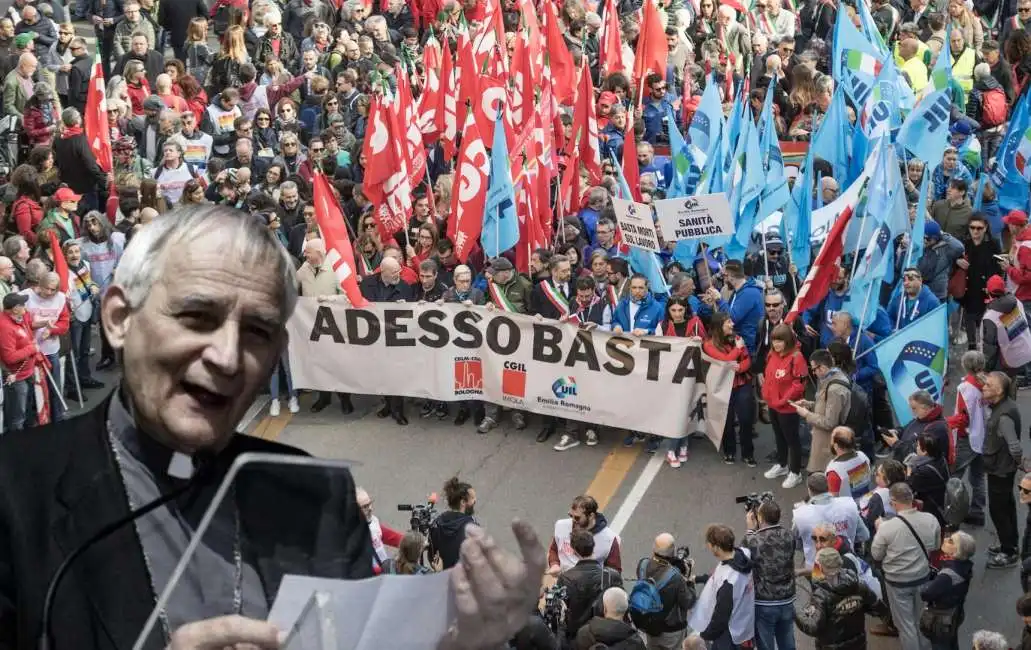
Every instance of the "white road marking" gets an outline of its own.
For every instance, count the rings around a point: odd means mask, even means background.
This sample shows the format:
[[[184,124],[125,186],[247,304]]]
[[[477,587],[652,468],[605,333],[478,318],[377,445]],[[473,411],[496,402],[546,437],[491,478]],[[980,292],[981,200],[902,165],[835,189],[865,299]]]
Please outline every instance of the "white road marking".
[[[261,395],[255,399],[254,403],[248,409],[240,423],[237,425],[236,430],[239,433],[246,433],[252,423],[265,409],[271,401],[270,395]]]
[[[665,463],[665,445],[663,445],[649,460],[610,524],[613,531],[618,535],[628,522],[636,508],[643,499],[649,487]]]

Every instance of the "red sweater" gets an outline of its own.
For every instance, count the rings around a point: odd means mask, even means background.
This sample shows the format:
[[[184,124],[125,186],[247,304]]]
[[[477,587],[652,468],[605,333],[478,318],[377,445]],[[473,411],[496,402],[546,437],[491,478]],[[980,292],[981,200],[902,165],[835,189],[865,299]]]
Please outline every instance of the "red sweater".
[[[24,237],[30,247],[34,247],[37,242],[36,230],[43,218],[43,211],[40,204],[27,196],[17,198],[12,207],[13,217],[19,234]]]
[[[738,367],[734,379],[733,387],[736,388],[748,382],[750,378],[750,372],[751,360],[747,348],[742,345],[734,345],[729,350],[725,350],[719,347],[710,339],[704,342],[703,347],[703,351],[709,356],[720,361],[738,363]],[[743,340],[739,337],[735,337],[735,344]]]
[[[33,332],[31,315],[26,311],[22,318],[21,322],[16,322],[6,311],[0,314],[0,361],[7,372],[14,374],[16,382],[32,376],[37,360],[38,349],[36,345]]]
[[[779,413],[786,414],[794,413],[795,409],[787,403],[803,397],[805,387],[804,382],[808,375],[808,370],[806,362],[801,353],[796,350],[786,355],[779,354],[772,350],[768,353],[764,374],[764,381],[762,389],[762,396],[770,408]]]

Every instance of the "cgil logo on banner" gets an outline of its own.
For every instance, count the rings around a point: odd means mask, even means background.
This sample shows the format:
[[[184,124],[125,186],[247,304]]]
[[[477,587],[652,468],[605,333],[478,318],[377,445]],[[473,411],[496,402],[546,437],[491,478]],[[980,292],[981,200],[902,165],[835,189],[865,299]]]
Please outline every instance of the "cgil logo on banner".
[[[482,360],[477,357],[462,357],[454,359],[454,391],[456,396],[478,396],[483,394],[483,379]]]
[[[505,361],[503,365],[502,378],[502,391],[503,399],[507,402],[521,405],[525,397],[527,376],[525,364],[511,361]]]

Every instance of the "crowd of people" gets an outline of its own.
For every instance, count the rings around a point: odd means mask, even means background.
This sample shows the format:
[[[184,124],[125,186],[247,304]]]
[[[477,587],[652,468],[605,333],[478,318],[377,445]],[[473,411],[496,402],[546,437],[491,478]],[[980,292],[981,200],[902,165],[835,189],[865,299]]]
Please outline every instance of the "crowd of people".
[[[533,248],[525,265],[513,249],[488,258],[480,245],[456,247],[453,210],[461,182],[443,142],[425,141],[426,180],[410,192],[410,219],[396,232],[385,231],[373,190],[365,183],[370,105],[404,78],[416,98],[430,89],[422,51],[431,39],[454,51],[463,33],[495,15],[512,50],[527,35],[531,3],[323,0],[229,2],[109,0],[60,4],[18,0],[0,22],[0,71],[3,75],[3,254],[0,258],[0,362],[3,368],[5,431],[65,419],[65,401],[105,386],[92,375],[120,363],[100,321],[100,304],[128,243],[149,223],[182,206],[217,204],[241,209],[260,221],[294,261],[300,295],[319,298],[342,295],[331,244],[319,230],[312,184],[319,172],[330,179],[353,242],[362,295],[371,302],[452,302],[540,316],[606,332],[699,339],[707,356],[735,366],[720,454],[724,463],[758,467],[753,438],[759,421],[771,424],[776,445],[763,476],[787,489],[805,485],[810,498],[793,512],[793,532],[781,527],[781,507],[769,500],[749,510],[747,535],[718,524],[706,530],[707,548],[720,563],[698,592],[669,535],[657,537],[654,557],[637,566],[640,582],[656,585],[664,616],[644,616],[634,590],[620,590],[619,544],[588,496],[577,500],[552,546],[550,573],[569,588],[567,644],[580,647],[673,647],[702,641],[719,648],[794,648],[793,625],[827,648],[865,647],[865,615],[880,617],[875,633],[899,635],[903,649],[956,648],[976,548],[961,526],[995,525],[999,545],[985,550],[987,568],[1031,570],[1027,534],[1021,546],[1015,489],[1027,504],[1016,390],[1031,387],[1031,230],[1026,212],[1001,209],[989,172],[1031,74],[1031,0],[847,2],[760,0],[751,3],[663,0],[656,4],[665,32],[644,31],[642,2],[565,0],[558,9],[560,42],[593,80],[601,181],[583,184],[568,213],[555,209],[552,243]],[[778,140],[806,142],[819,130],[840,80],[832,77],[834,24],[840,11],[860,29],[867,11],[913,94],[923,93],[941,56],[951,61],[950,143],[940,161],[904,160],[901,170],[911,223],[925,221],[924,231],[893,240],[896,282],[877,291],[877,319],[862,324],[847,310],[857,251],[847,251],[824,298],[791,322],[785,318],[804,284],[783,238],[769,231],[740,260],[704,243],[686,260],[673,241],[662,241],[662,290],[646,269],[635,268],[621,239],[612,198],[619,196],[625,142],[635,142],[642,202],[665,198],[675,171],[668,150],[672,123],[690,126],[707,84],[716,83],[726,112],[743,86],[755,119],[771,92]],[[866,351],[946,301],[954,306],[952,343],[966,348],[954,411],[946,415],[941,396],[921,389],[908,396],[912,418],[902,427],[887,393],[888,375]],[[507,419],[517,431],[534,424],[533,414],[488,403],[422,400],[417,413],[489,434]],[[571,418],[543,417],[536,438],[561,452],[602,440],[603,427]],[[672,469],[690,461],[690,439],[620,431],[623,444],[664,454]],[[111,158],[109,171],[86,127],[90,86],[103,82]],[[302,408],[285,353],[270,380],[270,415]],[[846,180],[819,158],[803,199],[822,206],[837,199]],[[583,164],[572,152],[577,114],[562,104],[555,135],[557,164]],[[668,70],[635,78],[633,60],[649,39],[665,39]],[[417,573],[423,540],[379,534],[401,550],[390,571]],[[795,549],[803,552],[813,600],[794,614]],[[411,398],[388,396],[376,414],[407,426]],[[467,485],[454,505],[449,531],[470,522],[475,499]],[[607,37],[618,44],[625,71],[609,66]],[[320,392],[309,407],[315,413],[332,406],[334,395]],[[975,635],[974,647],[995,650],[999,635]],[[95,40],[76,36],[75,20],[92,24]],[[949,485],[962,478],[969,508]],[[922,253],[911,260],[912,237],[923,237]],[[354,410],[349,394],[338,394],[343,414]],[[99,361],[93,364],[94,331],[99,331]],[[1017,609],[1031,619],[1026,597]]]

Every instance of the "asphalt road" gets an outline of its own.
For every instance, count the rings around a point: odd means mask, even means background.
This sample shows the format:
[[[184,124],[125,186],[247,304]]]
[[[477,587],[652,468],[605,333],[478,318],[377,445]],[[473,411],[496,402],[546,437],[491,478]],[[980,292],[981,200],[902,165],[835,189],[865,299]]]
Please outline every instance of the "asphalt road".
[[[637,559],[649,554],[654,536],[665,530],[690,547],[699,571],[707,572],[716,564],[705,549],[702,536],[708,523],[723,522],[742,532],[745,526],[743,509],[733,501],[736,496],[755,491],[772,490],[785,510],[805,496],[804,486],[788,491],[761,476],[766,466],[750,469],[743,465],[725,466],[707,440],[693,440],[691,460],[676,471],[663,462],[662,453],[650,457],[640,443],[629,449],[622,447],[622,431],[604,430],[598,447],[582,446],[560,453],[549,445],[534,442],[539,423],[535,417],[526,431],[515,431],[508,422],[488,435],[478,435],[470,423],[456,428],[451,420],[419,419],[417,405],[408,403],[409,427],[398,427],[392,419],[377,419],[378,397],[355,397],[356,413],[342,416],[336,403],[318,415],[308,412],[312,397],[303,395],[301,413],[289,415],[284,402],[281,416],[269,418],[262,399],[250,410],[255,419],[246,427],[249,433],[304,448],[314,455],[351,460],[356,481],[372,494],[378,516],[394,527],[405,528],[409,518],[395,509],[398,503],[421,503],[456,472],[477,490],[477,518],[511,548],[516,548],[507,524],[516,517],[529,521],[547,545],[556,519],[564,517],[572,497],[585,493],[594,496],[623,539],[624,576],[631,579]],[[1017,569],[986,571],[983,554],[979,554],[960,646],[970,648],[970,635],[982,628],[1000,631],[1016,644],[1022,625],[1013,608],[1019,589]],[[756,456],[760,459],[774,447],[769,425],[760,425]],[[981,550],[994,543],[994,531],[990,523],[984,529],[971,529]],[[899,648],[897,640],[870,637],[869,649]],[[1031,392],[1019,396],[1022,413],[1031,414]],[[799,633],[799,648],[812,648],[811,641]]]

